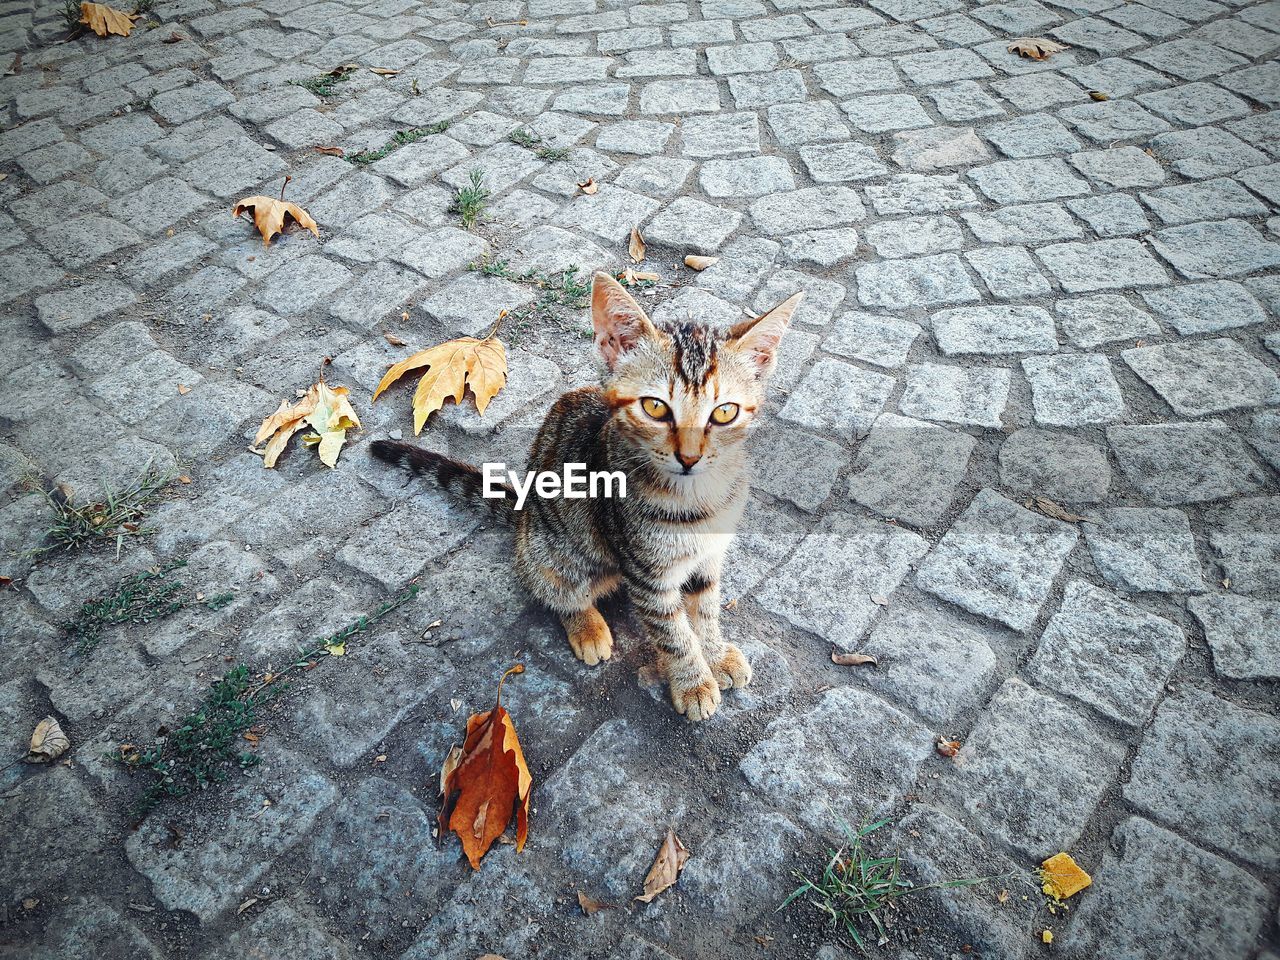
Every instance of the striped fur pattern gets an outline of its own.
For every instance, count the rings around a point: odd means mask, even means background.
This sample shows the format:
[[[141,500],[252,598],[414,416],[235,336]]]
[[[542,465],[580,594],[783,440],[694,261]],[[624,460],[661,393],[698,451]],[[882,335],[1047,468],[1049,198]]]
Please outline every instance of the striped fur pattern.
[[[720,635],[720,569],[749,494],[745,441],[760,410],[778,346],[802,294],[797,294],[764,316],[722,331],[694,321],[656,327],[616,280],[598,273],[592,288],[592,316],[597,345],[607,369],[601,386],[578,389],[561,396],[548,412],[532,448],[530,470],[560,472],[564,463],[586,463],[588,471],[625,471],[628,496],[610,499],[529,499],[516,516],[516,574],[532,595],[559,616],[575,654],[589,666],[611,658],[613,637],[596,603],[623,584],[660,660],[674,708],[691,720],[703,720],[716,712],[723,689],[747,685],[752,671],[741,651]],[[380,458],[431,471],[463,493],[478,488],[478,471],[434,454],[400,452],[417,448],[383,443]]]

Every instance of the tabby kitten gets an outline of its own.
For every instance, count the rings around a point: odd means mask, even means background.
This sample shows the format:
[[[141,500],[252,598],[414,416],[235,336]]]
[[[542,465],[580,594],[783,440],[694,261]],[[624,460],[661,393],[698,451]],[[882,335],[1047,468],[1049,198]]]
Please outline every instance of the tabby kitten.
[[[611,658],[612,633],[595,604],[623,583],[658,654],[675,710],[696,722],[714,714],[724,688],[747,686],[753,673],[740,649],[722,638],[719,621],[721,564],[749,495],[745,440],[763,402],[765,383],[774,367],[779,344],[803,295],[799,292],[763,316],[722,331],[699,322],[656,326],[616,280],[600,272],[594,277],[591,305],[595,342],[607,368],[601,386],[581,388],[562,395],[550,409],[532,446],[530,470],[561,473],[563,463],[583,463],[589,471],[622,471],[627,476],[626,498],[571,499],[530,497],[523,510],[514,511],[515,495],[509,488],[504,500],[485,500],[513,516],[516,527],[516,573],[531,594],[560,617],[575,655],[590,666]],[[377,458],[435,478],[443,487],[478,498],[483,484],[477,468],[405,443],[376,440],[371,449]]]

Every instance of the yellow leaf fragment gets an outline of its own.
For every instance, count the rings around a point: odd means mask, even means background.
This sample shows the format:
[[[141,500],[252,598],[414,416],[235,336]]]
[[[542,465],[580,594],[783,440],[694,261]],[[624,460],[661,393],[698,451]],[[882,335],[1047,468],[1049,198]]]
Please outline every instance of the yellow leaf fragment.
[[[1045,894],[1059,901],[1065,900],[1091,885],[1093,879],[1074,860],[1068,853],[1060,852],[1042,862],[1041,869],[1042,889]]]
[[[325,645],[325,649],[329,656],[337,657],[344,656],[346,652],[345,641],[338,643],[330,643]]]
[[[370,67],[370,71],[375,74],[381,76],[395,76],[399,74],[400,70],[396,69],[379,67]]]
[[[1041,935],[1042,942],[1046,944],[1052,944],[1054,940],[1054,935],[1050,929],[1045,929]]]
[[[25,759],[30,763],[40,763],[49,762],[61,756],[70,746],[70,741],[54,717],[48,715],[36,727],[31,738],[28,752]]]
[[[681,871],[691,855],[688,850],[675,834],[673,829],[669,828],[668,832],[644,881],[644,893],[633,899],[648,903],[661,893],[675,884]]]
[[[642,235],[638,227],[632,227],[630,234],[628,249],[628,254],[633,262],[638,263],[644,260],[646,253],[646,244]]]
[[[321,379],[315,384],[296,402],[282,401],[277,411],[265,419],[255,436],[254,446],[268,441],[263,453],[265,468],[273,468],[291,437],[305,427],[310,426],[315,432],[304,437],[305,442],[317,446],[320,458],[328,467],[335,467],[348,429],[360,427],[360,422],[348,399],[349,391],[344,387],[331,387]]]
[[[847,652],[839,653],[833,650],[831,654],[831,661],[837,665],[847,666],[868,665],[877,666],[878,662],[877,658],[871,655],[867,654],[852,652]]]
[[[483,414],[488,404],[505,385],[507,373],[507,363],[504,344],[496,335],[496,330],[482,339],[463,337],[417,352],[391,366],[381,380],[373,396],[374,401],[388,388],[409,371],[426,368],[413,396],[414,432],[418,434],[432,413],[440,409],[448,399],[461,404],[468,386],[474,396],[478,413]]]
[[[80,4],[81,17],[79,23],[89,26],[98,36],[106,36],[110,34],[129,36],[139,15],[124,12],[99,3],[84,2]]]
[[[1013,39],[1007,46],[1007,50],[1017,54],[1022,57],[1039,61],[1047,59],[1056,53],[1066,50],[1067,46],[1045,38],[1035,37],[1022,37]]]
[[[689,254],[684,257],[683,261],[685,265],[691,269],[699,272],[708,268],[718,262],[719,258]]]
[[[319,233],[317,224],[304,209],[291,202],[264,196],[252,196],[243,199],[237,203],[233,209],[233,216],[239,218],[243,212],[251,212],[255,224],[263,238],[263,246],[268,246],[273,238],[282,233],[290,219],[311,232],[318,239]]]

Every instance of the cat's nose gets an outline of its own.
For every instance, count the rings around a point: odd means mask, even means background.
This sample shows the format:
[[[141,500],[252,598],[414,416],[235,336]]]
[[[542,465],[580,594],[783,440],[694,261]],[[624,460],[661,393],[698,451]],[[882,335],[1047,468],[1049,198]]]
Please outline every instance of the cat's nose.
[[[674,455],[684,468],[684,472],[688,473],[692,468],[701,458],[701,453],[687,454],[676,450]]]

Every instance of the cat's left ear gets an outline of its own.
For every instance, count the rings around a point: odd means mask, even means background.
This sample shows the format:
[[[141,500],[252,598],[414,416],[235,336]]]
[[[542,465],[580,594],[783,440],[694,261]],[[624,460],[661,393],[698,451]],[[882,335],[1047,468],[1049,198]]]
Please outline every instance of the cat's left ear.
[[[727,346],[744,353],[754,362],[758,379],[764,379],[771,373],[775,365],[778,346],[789,325],[793,315],[805,295],[801,290],[759,318],[746,320],[730,328]]]
[[[641,307],[613,277],[597,271],[592,282],[591,310],[596,346],[611,371],[620,357],[644,339],[658,337],[657,331]]]

